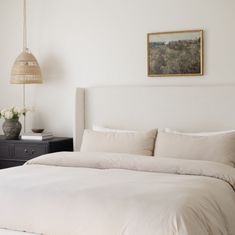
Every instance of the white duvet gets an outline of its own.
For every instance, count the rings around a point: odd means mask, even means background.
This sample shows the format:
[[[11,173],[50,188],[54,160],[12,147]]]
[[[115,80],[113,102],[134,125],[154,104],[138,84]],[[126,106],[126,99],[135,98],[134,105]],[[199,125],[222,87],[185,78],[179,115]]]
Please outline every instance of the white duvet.
[[[132,155],[99,153],[65,153],[48,154],[30,161],[24,166],[2,170],[0,172],[0,229],[9,229],[47,235],[235,235],[235,169],[223,164],[204,161],[183,160],[177,159],[137,156]]]

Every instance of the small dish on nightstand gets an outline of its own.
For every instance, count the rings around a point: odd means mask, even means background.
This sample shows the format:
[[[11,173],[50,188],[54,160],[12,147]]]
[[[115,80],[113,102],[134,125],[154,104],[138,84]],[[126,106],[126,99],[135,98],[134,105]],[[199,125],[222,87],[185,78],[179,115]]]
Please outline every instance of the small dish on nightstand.
[[[41,133],[45,130],[43,129],[42,129],[35,128],[31,129],[33,133]]]

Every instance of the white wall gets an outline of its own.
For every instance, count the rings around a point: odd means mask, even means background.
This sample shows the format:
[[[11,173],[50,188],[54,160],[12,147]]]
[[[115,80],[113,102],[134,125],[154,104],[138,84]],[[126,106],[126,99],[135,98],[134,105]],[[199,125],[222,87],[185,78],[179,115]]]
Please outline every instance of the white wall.
[[[235,85],[234,77],[235,29],[233,25],[235,21],[235,1],[231,0],[101,0],[28,0],[29,19],[28,28],[28,35],[29,47],[40,62],[45,82],[41,85],[27,85],[27,104],[35,107],[36,113],[28,115],[28,129],[32,126],[41,127],[53,132],[57,135],[72,136],[72,130],[74,89],[79,86],[83,87],[101,85],[131,84],[140,85]],[[186,29],[205,29],[205,77],[152,78],[147,78],[146,33],[151,32],[179,30]],[[21,104],[22,90],[21,85],[9,85],[9,79],[11,66],[21,49],[22,39],[21,27],[22,23],[22,0],[0,0],[0,27],[1,31],[0,56],[0,107]]]

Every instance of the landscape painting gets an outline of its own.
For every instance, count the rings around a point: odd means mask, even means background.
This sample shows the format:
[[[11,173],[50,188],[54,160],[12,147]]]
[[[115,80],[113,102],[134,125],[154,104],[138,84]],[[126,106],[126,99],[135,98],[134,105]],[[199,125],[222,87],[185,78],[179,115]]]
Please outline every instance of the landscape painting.
[[[203,75],[203,30],[190,30],[188,31],[165,32],[163,33],[148,33],[148,76],[182,76]]]

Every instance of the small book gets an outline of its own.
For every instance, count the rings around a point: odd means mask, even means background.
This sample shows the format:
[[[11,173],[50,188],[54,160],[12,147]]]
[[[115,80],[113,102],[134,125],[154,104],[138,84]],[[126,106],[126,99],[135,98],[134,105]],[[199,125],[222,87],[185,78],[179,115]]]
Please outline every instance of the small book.
[[[52,133],[25,133],[21,135],[21,139],[24,140],[46,140],[50,139],[54,137]]]

